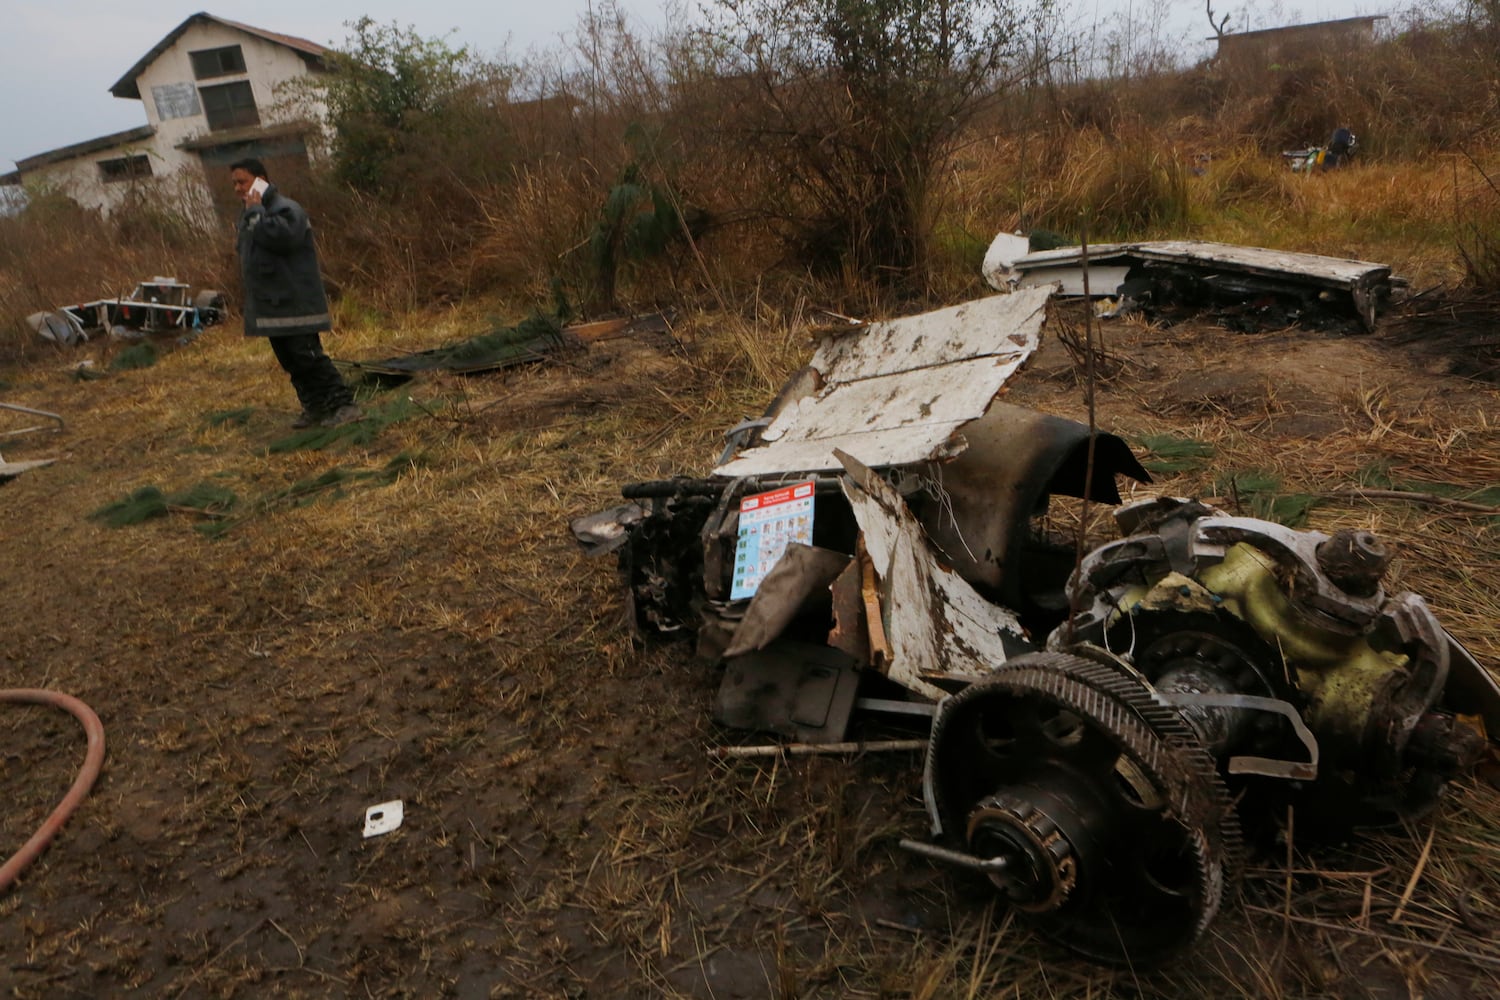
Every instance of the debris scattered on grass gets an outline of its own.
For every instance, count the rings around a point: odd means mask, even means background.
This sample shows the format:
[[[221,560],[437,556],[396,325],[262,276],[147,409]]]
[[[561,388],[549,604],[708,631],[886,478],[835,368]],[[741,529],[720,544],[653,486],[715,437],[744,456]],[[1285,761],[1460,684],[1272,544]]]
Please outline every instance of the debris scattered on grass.
[[[267,495],[244,507],[232,517],[197,525],[197,530],[204,534],[217,538],[250,519],[284,507],[304,506],[327,494],[337,499],[347,495],[346,488],[362,484],[372,486],[384,486],[392,484],[406,471],[422,463],[418,457],[402,452],[378,469],[351,469],[343,467],[334,467],[316,476],[301,480],[286,488]]]
[[[158,361],[158,354],[155,348],[149,343],[139,343],[122,350],[110,363],[108,367],[109,371],[121,371],[147,368],[153,366]],[[89,377],[82,375],[80,369],[80,377]]]
[[[1148,434],[1137,437],[1137,443],[1155,457],[1141,461],[1144,468],[1151,473],[1173,474],[1194,471],[1203,468],[1205,460],[1214,457],[1214,447],[1211,443],[1165,434]]]
[[[1234,472],[1215,481],[1215,490],[1219,495],[1231,497],[1237,510],[1242,510],[1249,516],[1278,523],[1295,528],[1302,527],[1306,522],[1310,511],[1317,502],[1318,497],[1304,493],[1284,493],[1281,479],[1271,474],[1259,471]]]
[[[35,425],[14,429],[8,429],[0,433],[0,437],[8,438],[17,437],[44,430],[62,431],[66,426],[66,420],[59,414],[14,403],[0,402],[0,410],[18,413],[30,416],[45,418],[53,423],[47,424]]]
[[[1378,464],[1359,472],[1356,487],[1346,492],[1350,496],[1402,500],[1425,504],[1446,505],[1481,513],[1500,513],[1500,486],[1492,485],[1476,486],[1393,476],[1388,465]],[[1480,476],[1479,481],[1484,482],[1485,478]]]
[[[1086,258],[1088,293],[1094,297],[1120,297],[1110,314],[1116,316],[1140,307],[1153,314],[1213,312],[1227,329],[1250,332],[1298,323],[1315,328],[1349,326],[1374,331],[1376,315],[1390,299],[1394,283],[1389,266],[1377,263],[1219,243],[1189,240],[1096,245],[1087,249],[1071,247],[1033,253],[1013,259],[1009,268],[986,276],[992,286],[1004,290],[1013,282],[1024,288],[1058,283],[1064,296],[1084,295]],[[1009,243],[1013,238],[1003,232],[998,239]]]
[[[366,839],[391,832],[401,827],[404,817],[404,800],[393,800],[371,806],[366,810],[363,835]]]
[[[42,340],[64,346],[72,346],[104,334],[117,338],[136,339],[150,334],[179,332],[185,335],[179,343],[189,342],[205,327],[222,322],[227,311],[224,294],[216,290],[204,289],[194,292],[190,286],[171,277],[157,276],[137,283],[130,294],[59,307],[55,311],[35,313],[27,317],[27,322]]]
[[[190,513],[213,518],[223,517],[234,507],[238,499],[232,491],[213,483],[201,482],[190,489],[171,494],[152,484],[139,488],[126,497],[96,509],[88,517],[115,528],[137,524],[173,512]]]
[[[457,373],[473,373],[493,371],[540,360],[564,346],[563,331],[557,322],[549,317],[534,314],[514,327],[502,328],[447,346],[386,359],[360,362],[340,360],[336,364],[362,379],[386,386],[401,384],[418,373],[439,370]]]
[[[371,444],[385,428],[428,411],[407,397],[377,408],[367,407],[363,415],[359,420],[329,428],[316,426],[299,431],[270,443],[266,450],[268,455],[309,450],[324,450],[339,442],[360,446]]]
[[[216,428],[228,426],[242,426],[246,425],[255,412],[253,407],[244,407],[235,409],[215,412],[208,415],[204,422],[204,428]]]
[[[421,463],[416,456],[402,452],[377,469],[354,469],[335,467],[247,503],[242,503],[234,492],[216,483],[201,482],[187,490],[169,494],[156,485],[141,486],[128,496],[96,509],[88,517],[115,528],[130,526],[172,513],[185,513],[208,519],[197,530],[211,537],[219,537],[245,521],[278,508],[304,505],[327,493],[338,499],[346,494],[346,487],[362,484],[377,486],[391,485],[403,472]]]
[[[1430,985],[1487,981],[1500,939],[1470,925],[1497,920],[1496,791],[1482,780],[1457,786],[1438,814],[1432,861],[1402,923],[1386,927],[1425,836],[1396,831],[1355,845],[1328,875],[1298,873],[1290,916],[1283,916],[1281,865],[1251,875],[1245,895],[1275,912],[1230,916],[1189,960],[1162,972],[1090,969],[1068,961],[1005,913],[953,905],[954,879],[895,853],[895,836],[913,831],[915,753],[707,763],[700,747],[720,738],[706,716],[714,678],[686,668],[669,648],[619,642],[610,623],[621,607],[605,574],[581,575],[537,526],[593,501],[612,504],[618,478],[660,474],[684,454],[714,448],[707,434],[739,418],[762,392],[716,325],[687,353],[591,382],[562,366],[498,389],[494,442],[471,441],[419,420],[384,436],[424,439],[444,473],[350,499],[382,510],[376,522],[357,518],[355,504],[314,508],[305,530],[328,543],[277,556],[285,536],[274,519],[250,524],[223,545],[173,545],[203,571],[183,574],[174,601],[148,599],[179,559],[139,559],[146,535],[66,530],[99,501],[68,489],[14,526],[18,544],[51,544],[62,559],[100,562],[121,597],[66,644],[28,639],[28,668],[87,689],[91,648],[140,633],[152,643],[123,642],[110,675],[119,713],[173,722],[136,761],[115,775],[118,790],[163,804],[160,830],[185,863],[227,880],[192,907],[166,905],[163,930],[134,921],[132,873],[109,869],[109,845],[56,858],[57,899],[39,910],[35,967],[16,982],[120,991],[127,977],[157,970],[174,992],[252,990],[269,977],[420,992],[432,983],[420,961],[401,967],[367,963],[369,934],[418,935],[390,946],[463,952],[466,930],[497,905],[514,907],[494,956],[470,948],[456,991],[473,982],[518,996],[588,990],[604,980],[626,994],[733,992],[744,983],[788,982],[805,992],[1020,992],[1026,995],[1297,995],[1318,974],[1327,994],[1403,988],[1389,953],[1418,962]],[[1276,470],[1287,488],[1312,491],[1354,482],[1356,469],[1387,456],[1403,476],[1497,483],[1494,441],[1472,431],[1473,386],[1423,407],[1424,423],[1370,445],[1353,410],[1330,403],[1335,429],[1322,439],[1287,439],[1228,420],[1162,415],[1153,400],[1169,372],[1194,366],[1188,343],[1136,348],[1158,334],[1122,323],[1117,343],[1162,369],[1128,369],[1119,392],[1130,425],[1210,441],[1219,456],[1172,490],[1206,490],[1221,467]],[[1315,508],[1315,526],[1357,522],[1393,532],[1408,572],[1492,663],[1497,615],[1488,541],[1467,519],[1439,518],[1413,504],[1352,501]],[[355,838],[364,808],[384,793],[377,767],[453,806],[452,838]],[[194,664],[168,674],[201,702],[246,706],[245,723],[270,717],[232,752],[213,727],[190,724],[164,703],[152,662]],[[256,912],[287,879],[326,888],[330,933],[277,916],[307,954],[300,973],[301,953]],[[378,901],[358,887],[363,865],[401,851],[402,871],[457,907],[450,915],[418,912],[399,884]],[[279,600],[215,603],[222,594],[266,595],[284,577],[246,573],[260,561],[318,582],[307,615]],[[11,643],[46,609],[67,606],[68,580],[54,577],[18,589]],[[177,401],[189,428],[226,403],[222,378],[198,367]],[[239,854],[239,797],[269,806],[286,839]],[[160,431],[110,420],[78,460],[144,448]],[[416,721],[408,743],[365,743],[368,721],[398,702]],[[183,920],[227,928],[199,946],[128,960],[137,941],[178,941]],[[190,483],[203,474],[198,458],[159,448],[144,482]],[[459,538],[477,523],[498,542],[484,559],[428,546],[434,531]],[[1033,379],[1011,400],[1076,415],[1073,391]],[[203,762],[219,782],[192,788],[148,765],[158,760]],[[336,463],[376,466],[385,460],[335,452],[296,458],[297,477]],[[783,349],[779,328],[724,323],[756,350]],[[1456,425],[1472,428],[1444,472],[1434,447]],[[552,449],[557,415],[594,450]],[[1246,384],[1286,363],[1261,353],[1245,360]],[[788,928],[758,981],[759,963],[771,922]],[[280,435],[279,415],[258,408],[258,446]],[[66,909],[80,900],[100,915],[82,935]],[[248,469],[235,487],[248,498],[273,488]],[[692,413],[669,423],[654,384]],[[870,913],[889,913],[907,932],[871,931]],[[337,753],[368,745],[371,755],[349,773]],[[299,803],[326,799],[330,811],[279,818]],[[580,758],[625,779],[599,783]],[[248,456],[258,476],[289,466]],[[1418,371],[1408,403],[1435,380]],[[368,914],[396,913],[399,923],[367,925]],[[316,652],[316,668],[302,669],[297,647]],[[579,929],[588,921],[609,929],[610,941]],[[1456,923],[1468,890],[1474,918]],[[620,972],[611,980],[587,978],[605,965]],[[1295,951],[1287,953],[1281,932],[1290,920]],[[176,521],[143,531],[183,532]],[[567,953],[548,951],[563,932]]]
[[[1238,878],[1244,825],[1262,846],[1283,833],[1289,873],[1297,840],[1343,841],[1353,829],[1421,816],[1444,785],[1478,761],[1500,716],[1500,686],[1412,591],[1381,589],[1394,553],[1369,526],[1296,532],[1319,496],[1283,492],[1282,478],[1327,474],[1256,450],[1257,431],[1223,419],[1141,438],[1156,462],[1146,467],[1202,484],[1223,467],[1249,469],[1217,477],[1239,518],[1205,502],[1169,496],[1139,499],[1114,512],[1121,536],[1085,551],[1088,508],[1079,509],[1077,544],[1048,536],[1051,494],[1119,504],[1092,491],[1119,471],[1148,480],[1121,441],[1080,424],[1039,433],[1045,417],[995,398],[1007,385],[993,378],[995,344],[1027,347],[1029,326],[994,322],[995,297],[822,341],[811,365],[793,374],[762,419],[736,428],[765,430],[759,441],[733,438],[710,479],[683,477],[625,485],[626,505],[572,522],[586,546],[599,547],[616,527],[627,536],[617,548],[628,619],[640,634],[694,639],[698,658],[724,664],[714,722],[798,740],[794,753],[871,748],[871,742],[843,742],[863,679],[935,704],[929,738],[900,744],[925,753],[922,790],[935,843],[900,840],[903,850],[987,875],[1015,901],[1025,900],[1041,931],[1089,958],[1136,966],[1163,961],[1196,941]],[[1104,870],[1107,840],[1131,836],[1124,820],[1103,819],[1091,841],[1067,839],[1097,819],[1072,815],[1055,804],[1096,780],[1092,802],[1115,795],[1125,773],[1129,808],[1149,806],[1153,859],[1116,867],[1084,896],[1073,895],[1077,870]],[[1371,733],[1364,722],[1396,711],[1420,722],[1421,738]],[[1380,418],[1368,392],[1365,413],[1392,442],[1412,432],[1404,415]],[[711,749],[710,758],[782,756],[783,746]],[[951,458],[935,488],[901,467]],[[1322,713],[1320,699],[1333,691],[1359,707],[1351,717]],[[1097,476],[1108,442],[1118,444],[1131,465]],[[1074,787],[1054,777],[1085,774],[1098,746],[1110,747],[1105,763]],[[1266,713],[1265,724],[1228,721],[1243,709]],[[936,444],[913,438],[913,428],[941,427]],[[972,393],[982,417],[953,402],[957,392]],[[1173,884],[1171,904],[1156,896],[1164,876]],[[1414,875],[1396,910],[1413,904]],[[1175,866],[1170,875],[1156,866],[1156,851]],[[1048,829],[1058,837],[1031,854]],[[1283,912],[1294,905],[1289,874]],[[1269,381],[1263,420],[1275,399]],[[957,456],[938,451],[960,439]]]
[[[33,469],[44,467],[53,463],[56,459],[47,459],[18,462],[8,462],[0,455],[0,485],[6,484],[23,473]]]

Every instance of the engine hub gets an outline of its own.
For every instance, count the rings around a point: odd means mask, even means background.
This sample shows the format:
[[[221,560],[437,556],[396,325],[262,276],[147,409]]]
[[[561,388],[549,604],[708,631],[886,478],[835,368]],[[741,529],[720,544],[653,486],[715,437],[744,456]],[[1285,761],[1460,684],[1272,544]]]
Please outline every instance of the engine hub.
[[[1192,942],[1217,912],[1227,872],[1237,863],[1240,837],[1228,796],[1201,741],[1178,713],[1154,698],[1145,682],[1122,668],[1053,652],[1013,658],[1004,670],[946,700],[935,720],[927,764],[927,793],[944,832],[968,848],[970,869],[984,870],[1012,905],[1031,914],[1041,930],[1082,954],[1109,961],[1150,962]]]
[[[1063,905],[1078,882],[1078,864],[1072,841],[1063,829],[1083,827],[1085,820],[1065,804],[1030,789],[1032,800],[1040,798],[1060,816],[1049,815],[1035,802],[1004,791],[981,801],[969,815],[965,838],[971,852],[980,857],[1006,857],[1010,862],[1006,869],[989,876],[1014,907],[1029,912],[1048,912]]]

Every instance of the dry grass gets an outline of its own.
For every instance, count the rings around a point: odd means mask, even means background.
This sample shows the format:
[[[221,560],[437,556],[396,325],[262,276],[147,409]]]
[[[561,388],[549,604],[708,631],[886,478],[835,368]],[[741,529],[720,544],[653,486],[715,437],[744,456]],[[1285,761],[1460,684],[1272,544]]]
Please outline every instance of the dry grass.
[[[1288,902],[1284,858],[1262,856],[1243,893],[1191,960],[1158,972],[1102,969],[1073,961],[990,907],[984,888],[905,857],[893,843],[925,825],[913,757],[710,763],[703,749],[724,739],[707,721],[716,678],[678,646],[636,649],[626,631],[611,567],[582,559],[563,530],[569,517],[615,503],[622,482],[707,469],[722,428],[757,410],[804,352],[817,309],[760,302],[740,318],[695,313],[668,338],[606,342],[549,366],[466,380],[436,378],[399,389],[430,411],[388,426],[373,441],[314,452],[269,453],[293,407],[263,345],[216,332],[144,369],[76,383],[54,362],[14,371],[15,397],[69,416],[66,435],[17,439],[7,455],[60,454],[62,461],[5,487],[18,519],[3,543],[10,565],[1,645],[9,684],[69,689],[102,712],[111,744],[106,777],[62,839],[0,905],[0,947],[19,997],[68,991],[233,996],[359,992],[515,996],[1037,997],[1308,996],[1437,990],[1443,980],[1481,996],[1496,986],[1500,951],[1482,931],[1500,899],[1492,788],[1460,787],[1432,825],[1358,844],[1347,855],[1297,854]],[[1425,594],[1446,624],[1484,660],[1500,656],[1492,588],[1497,546],[1493,521],[1432,507],[1332,497],[1376,465],[1392,481],[1495,481],[1494,393],[1417,374],[1363,342],[1306,337],[1235,338],[1232,360],[1224,333],[1113,325],[1106,336],[1120,364],[1100,399],[1106,424],[1134,435],[1169,433],[1211,443],[1213,458],[1158,485],[1166,492],[1208,492],[1223,473],[1256,468],[1319,497],[1314,525],[1367,524],[1400,543],[1399,581]],[[267,495],[334,468],[378,469],[400,454],[414,459],[397,481],[267,510],[214,542],[179,514],[115,531],[87,521],[86,512],[143,484],[227,483],[243,496]],[[29,709],[7,718],[5,843],[20,840],[67,780],[71,725]],[[362,325],[331,340],[336,355],[377,356],[489,325],[474,307],[396,330]],[[1054,347],[1017,383],[1015,401],[1078,415],[1068,355]],[[364,806],[399,796],[409,811],[400,833],[363,843],[357,833]],[[252,409],[244,423],[207,421],[227,402]],[[1326,433],[1298,438],[1292,418],[1332,420]],[[1195,390],[1182,379],[1228,371],[1239,380]],[[1167,396],[1216,404],[1167,413],[1155,403]]]
[[[945,219],[939,231],[962,239],[967,254],[947,257],[950,267],[965,263],[973,272],[995,232],[1049,230],[1075,240],[1087,221],[1090,240],[1192,238],[1317,253],[1388,263],[1417,288],[1461,282],[1467,270],[1460,246],[1483,263],[1493,256],[1486,241],[1499,203],[1485,175],[1500,176],[1494,150],[1470,156],[1456,152],[1410,161],[1357,160],[1351,168],[1309,175],[1293,174],[1281,159],[1246,145],[1128,130],[1123,135],[1105,136],[1098,132],[1044,133],[974,142],[958,157],[943,196]]]

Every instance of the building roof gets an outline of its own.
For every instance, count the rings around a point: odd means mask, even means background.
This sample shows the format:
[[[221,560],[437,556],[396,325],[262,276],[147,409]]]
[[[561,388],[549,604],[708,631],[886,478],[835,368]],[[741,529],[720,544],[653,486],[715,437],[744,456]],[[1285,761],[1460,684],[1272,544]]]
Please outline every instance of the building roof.
[[[1310,22],[1251,31],[1226,33],[1206,40],[1223,43],[1255,38],[1265,38],[1281,33],[1296,33],[1336,26],[1354,27],[1362,24],[1368,26],[1379,20],[1388,19],[1388,15],[1363,15],[1317,22]]]
[[[144,125],[62,147],[15,161],[18,169],[14,172],[16,177],[25,172],[59,162],[93,153],[133,144],[149,139],[156,133],[152,125]],[[5,183],[12,175],[8,174],[0,179],[0,183]]]
[[[206,13],[202,12],[190,16],[165,36],[132,66],[110,89],[111,94],[119,98],[140,99],[141,95],[136,81],[150,63],[160,56],[192,25],[202,23],[214,23],[235,29],[294,50],[311,64],[320,66],[327,47],[299,37],[269,31]]]
[[[288,137],[301,137],[317,130],[317,125],[307,121],[291,121],[214,131],[192,137],[177,144],[178,150],[197,151],[223,146]]]

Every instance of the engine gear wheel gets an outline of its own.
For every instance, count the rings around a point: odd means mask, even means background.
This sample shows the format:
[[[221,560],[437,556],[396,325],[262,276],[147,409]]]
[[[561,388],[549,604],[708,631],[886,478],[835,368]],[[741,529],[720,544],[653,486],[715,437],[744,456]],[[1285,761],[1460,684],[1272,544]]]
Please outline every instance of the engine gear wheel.
[[[1173,708],[1158,700],[1145,682],[1125,669],[1050,651],[1011,659],[1004,669],[945,701],[934,723],[927,761],[927,788],[933,810],[945,833],[976,858],[1007,857],[1005,870],[991,875],[1008,902],[1031,914],[1042,932],[1080,953],[1105,961],[1143,963],[1159,960],[1196,940],[1217,912],[1226,882],[1238,866],[1241,843],[1233,808],[1213,762],[1192,729]]]

